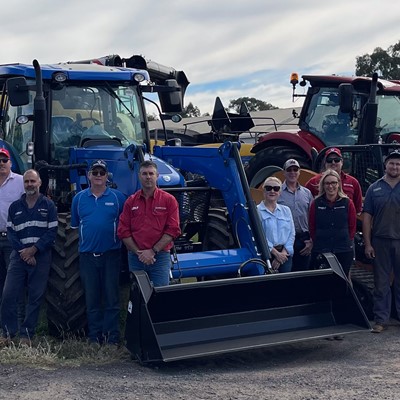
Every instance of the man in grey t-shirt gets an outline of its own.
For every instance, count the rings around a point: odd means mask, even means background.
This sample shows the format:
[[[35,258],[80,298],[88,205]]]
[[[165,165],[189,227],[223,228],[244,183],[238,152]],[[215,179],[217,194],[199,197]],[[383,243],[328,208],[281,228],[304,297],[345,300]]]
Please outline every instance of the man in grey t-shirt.
[[[368,188],[365,198],[363,210],[363,233],[365,245],[365,253],[367,257],[373,260],[374,268],[374,305],[373,309],[375,322],[372,332],[379,333],[387,329],[391,310],[391,277],[394,272],[394,293],[397,312],[400,316],[400,232],[399,228],[400,216],[400,151],[393,151],[385,158],[385,175]]]

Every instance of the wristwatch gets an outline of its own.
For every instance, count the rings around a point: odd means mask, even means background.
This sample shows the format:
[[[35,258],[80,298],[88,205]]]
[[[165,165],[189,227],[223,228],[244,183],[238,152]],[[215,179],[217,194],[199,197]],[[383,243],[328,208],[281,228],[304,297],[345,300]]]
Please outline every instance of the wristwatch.
[[[157,255],[158,253],[157,249],[156,251],[154,247],[152,247],[152,251],[154,252],[154,255]]]

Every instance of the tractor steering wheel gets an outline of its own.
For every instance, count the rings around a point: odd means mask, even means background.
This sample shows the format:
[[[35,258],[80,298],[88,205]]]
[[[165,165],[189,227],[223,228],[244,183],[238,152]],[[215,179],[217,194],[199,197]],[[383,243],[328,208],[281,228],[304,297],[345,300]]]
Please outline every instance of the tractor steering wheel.
[[[69,128],[69,130],[72,134],[81,135],[87,128],[83,126],[82,127],[82,122],[87,121],[92,121],[93,123],[93,125],[99,125],[101,124],[99,120],[93,117],[86,117],[84,118],[80,118],[75,121]]]

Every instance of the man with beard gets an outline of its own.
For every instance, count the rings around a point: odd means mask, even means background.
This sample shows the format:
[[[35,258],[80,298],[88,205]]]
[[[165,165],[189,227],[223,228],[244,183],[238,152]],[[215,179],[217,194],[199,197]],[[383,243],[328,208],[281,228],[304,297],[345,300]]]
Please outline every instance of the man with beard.
[[[385,175],[369,187],[366,194],[363,211],[363,233],[365,245],[365,253],[367,257],[373,260],[374,268],[374,304],[373,308],[375,323],[372,332],[380,333],[387,328],[391,310],[391,280],[392,270],[394,274],[394,291],[396,310],[400,316],[400,232],[399,228],[400,214],[400,152],[396,150],[391,152],[385,159]]]
[[[21,198],[11,204],[8,212],[7,235],[13,248],[10,258],[10,262],[4,287],[2,303],[0,308],[2,320],[3,336],[0,340],[0,347],[9,344],[17,334],[18,329],[17,312],[17,301],[26,281],[28,299],[25,316],[19,330],[20,343],[29,345],[36,328],[41,302],[46,289],[51,262],[51,249],[54,243],[57,231],[57,212],[54,203],[39,192],[41,180],[37,171],[31,169],[25,172],[23,178],[25,193]]]

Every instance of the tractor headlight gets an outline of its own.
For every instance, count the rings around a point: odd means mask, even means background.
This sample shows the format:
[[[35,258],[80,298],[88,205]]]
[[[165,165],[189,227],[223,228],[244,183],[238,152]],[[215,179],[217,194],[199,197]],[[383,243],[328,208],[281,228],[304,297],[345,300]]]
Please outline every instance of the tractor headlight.
[[[133,78],[136,82],[140,82],[139,83],[144,81],[145,80],[145,76],[143,74],[139,73],[135,73],[133,76]]]
[[[60,83],[65,82],[67,79],[67,75],[63,72],[56,72],[53,76],[53,80]]]

